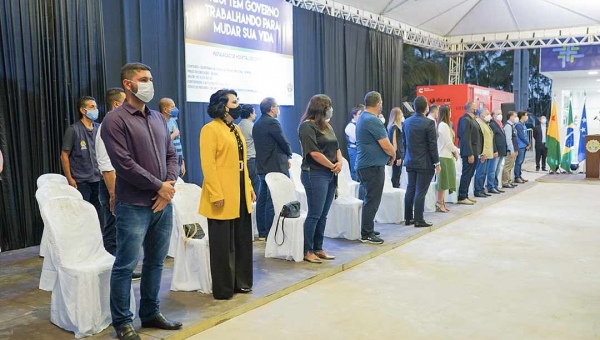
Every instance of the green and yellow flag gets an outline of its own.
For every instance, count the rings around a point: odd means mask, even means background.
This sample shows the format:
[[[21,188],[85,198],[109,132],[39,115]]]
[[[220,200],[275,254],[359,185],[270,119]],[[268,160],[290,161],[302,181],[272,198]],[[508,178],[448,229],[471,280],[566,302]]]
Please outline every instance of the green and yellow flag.
[[[559,130],[558,123],[557,108],[556,101],[553,100],[552,103],[551,114],[547,131],[546,145],[548,149],[547,160],[551,171],[556,172],[560,164],[561,154],[560,149]]]
[[[560,165],[562,169],[568,172],[572,171],[571,170],[571,166],[574,146],[574,124],[572,112],[572,108],[571,101],[569,101],[569,105],[568,122],[565,141],[565,145],[563,150],[562,157]]]

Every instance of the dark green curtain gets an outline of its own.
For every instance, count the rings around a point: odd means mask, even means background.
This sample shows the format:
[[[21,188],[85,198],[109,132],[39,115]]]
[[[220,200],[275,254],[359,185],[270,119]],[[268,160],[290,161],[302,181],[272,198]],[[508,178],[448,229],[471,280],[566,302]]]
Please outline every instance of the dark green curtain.
[[[98,99],[103,98],[104,86],[103,40],[101,6],[100,1],[76,0],[6,0],[0,2],[0,147],[5,158],[5,169],[0,186],[0,245],[3,251],[39,244],[41,238],[42,224],[35,198],[37,176],[46,173],[61,173],[59,155],[63,131],[77,118],[76,101],[79,96],[90,95]]]

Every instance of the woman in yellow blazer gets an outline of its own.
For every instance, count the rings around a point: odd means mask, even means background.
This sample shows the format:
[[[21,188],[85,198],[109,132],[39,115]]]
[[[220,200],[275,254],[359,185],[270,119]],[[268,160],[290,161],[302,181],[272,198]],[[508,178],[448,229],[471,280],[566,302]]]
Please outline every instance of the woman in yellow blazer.
[[[256,200],[247,169],[246,148],[245,140],[238,126],[234,125],[233,120],[238,118],[241,112],[236,91],[224,89],[218,91],[211,96],[207,114],[214,119],[203,127],[200,134],[200,151],[201,165],[204,177],[199,213],[208,218],[208,229],[213,293],[214,299],[230,299],[234,293],[251,293],[253,281],[252,250],[252,229],[251,222],[252,202]]]

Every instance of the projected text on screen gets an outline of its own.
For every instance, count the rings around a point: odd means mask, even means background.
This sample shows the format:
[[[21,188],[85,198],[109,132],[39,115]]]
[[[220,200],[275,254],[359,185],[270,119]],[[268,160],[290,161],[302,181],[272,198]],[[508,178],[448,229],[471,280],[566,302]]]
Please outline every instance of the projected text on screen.
[[[275,97],[281,105],[294,105],[293,58],[292,5],[282,0],[185,0],[185,19],[187,100],[193,102],[207,102],[211,94],[222,88],[231,88],[237,91],[241,102],[257,105],[264,97]]]

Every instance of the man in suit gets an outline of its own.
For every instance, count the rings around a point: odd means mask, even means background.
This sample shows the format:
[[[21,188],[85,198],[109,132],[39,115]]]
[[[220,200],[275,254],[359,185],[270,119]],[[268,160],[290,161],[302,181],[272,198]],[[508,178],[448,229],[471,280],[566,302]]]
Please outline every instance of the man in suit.
[[[494,190],[501,193],[506,192],[499,188],[499,183],[498,179],[500,175],[501,167],[503,161],[507,154],[507,142],[502,121],[503,117],[501,110],[495,110],[493,119],[489,125],[494,134],[494,143],[498,156],[496,159],[495,168],[489,167],[487,179],[488,186],[487,187],[489,192]]]
[[[280,113],[279,107],[274,98],[265,98],[260,104],[261,115],[257,122],[253,126],[252,131],[256,152],[256,165],[257,171],[260,181],[260,185],[258,197],[256,205],[256,218],[258,231],[260,240],[264,240],[268,235],[275,215],[270,193],[265,179],[267,174],[273,172],[278,172],[289,176],[290,160],[292,153],[289,143],[283,133],[281,125],[277,119]]]
[[[475,104],[469,101],[465,106],[466,113],[460,119],[458,129],[459,145],[462,162],[462,173],[460,181],[458,196],[458,203],[461,204],[473,205],[477,201],[468,197],[468,192],[471,181],[475,173],[476,168],[483,150],[483,136],[479,125],[475,120]]]
[[[429,227],[434,224],[425,221],[423,215],[425,198],[432,180],[434,173],[439,173],[441,169],[437,147],[437,136],[435,122],[424,116],[428,109],[427,99],[424,96],[420,96],[415,99],[414,104],[416,114],[406,120],[404,124],[404,135],[405,154],[404,165],[406,166],[408,177],[408,183],[405,198],[405,224],[410,225],[414,223],[415,227]]]
[[[536,166],[536,171],[540,171],[540,160],[541,162],[542,171],[547,171],[546,166],[547,149],[546,145],[547,129],[547,120],[545,116],[541,116],[539,120],[540,124],[536,124],[533,131],[533,135],[536,143],[535,144]]]

